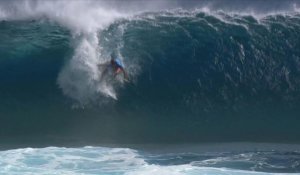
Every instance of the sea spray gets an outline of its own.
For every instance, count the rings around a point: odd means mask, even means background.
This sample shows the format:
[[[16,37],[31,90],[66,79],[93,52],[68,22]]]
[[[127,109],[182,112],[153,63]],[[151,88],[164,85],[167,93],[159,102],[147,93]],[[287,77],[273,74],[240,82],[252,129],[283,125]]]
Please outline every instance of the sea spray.
[[[16,20],[35,19],[45,18],[51,22],[57,23],[64,27],[68,28],[71,32],[73,40],[71,44],[74,48],[74,54],[71,59],[67,61],[58,78],[58,83],[64,94],[72,98],[82,105],[94,102],[100,95],[116,99],[115,87],[110,83],[106,81],[99,81],[102,73],[97,67],[98,64],[102,64],[109,61],[110,58],[104,56],[100,53],[98,37],[99,31],[105,28],[116,19],[125,16],[113,10],[105,9],[101,4],[90,1],[77,1],[70,3],[67,1],[23,1],[19,3],[14,3],[10,4],[14,11],[8,10],[1,10],[3,19],[12,19]]]

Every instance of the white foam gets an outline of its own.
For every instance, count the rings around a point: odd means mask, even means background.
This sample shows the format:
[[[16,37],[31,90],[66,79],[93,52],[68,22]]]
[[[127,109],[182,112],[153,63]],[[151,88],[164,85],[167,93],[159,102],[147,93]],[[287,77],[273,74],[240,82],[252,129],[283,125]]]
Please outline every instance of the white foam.
[[[135,150],[126,148],[117,148],[95,147],[88,146],[90,147],[74,148],[61,148],[57,147],[37,148],[29,148],[1,151],[0,152],[0,174],[29,175],[59,174],[76,175],[109,174],[140,175],[197,175],[201,174],[210,175],[287,175],[290,173],[267,173],[251,171],[222,168],[202,167],[198,165],[194,167],[194,164],[168,165],[163,166],[158,164],[150,164],[146,162],[141,154]],[[235,157],[238,159],[247,160],[249,155],[239,155],[242,157]],[[211,162],[218,161],[226,161],[226,159],[210,159]]]
[[[108,7],[101,1],[78,0],[74,1],[60,0],[49,0],[51,1],[43,0],[39,0],[35,1],[29,0],[24,0],[22,1],[12,1],[12,3],[6,4],[6,6],[4,2],[0,3],[0,10],[2,18],[0,20],[15,20],[34,19],[44,17],[59,23],[63,26],[67,27],[74,32],[82,33],[83,32],[88,33],[95,32],[99,29],[103,28],[117,18],[125,15],[113,9]]]
[[[35,148],[37,149],[30,148],[2,151],[0,153],[1,158],[0,163],[0,174],[96,174],[108,172],[108,173],[112,173],[129,171],[137,167],[144,165],[145,163],[143,159],[139,158],[137,152],[133,150],[125,148],[108,148],[94,147],[72,148],[65,148],[50,147],[46,148]]]
[[[104,62],[109,58],[103,58],[100,52],[98,37],[98,32],[105,28],[115,20],[127,16],[112,9],[105,5],[104,1],[98,1],[78,0],[74,1],[60,0],[43,1],[41,0],[33,1],[25,0],[23,1],[16,1],[4,6],[0,3],[0,19],[9,20],[21,20],[45,18],[62,26],[70,30],[73,37],[72,44],[74,47],[74,54],[60,73],[58,80],[59,87],[63,90],[63,93],[79,102],[80,104],[84,105],[96,100],[99,95],[110,97],[117,99],[114,85],[105,81],[99,81],[99,77],[102,72],[98,70],[97,65]]]
[[[293,4],[293,10],[298,13],[300,13],[300,7],[297,6],[297,4]]]

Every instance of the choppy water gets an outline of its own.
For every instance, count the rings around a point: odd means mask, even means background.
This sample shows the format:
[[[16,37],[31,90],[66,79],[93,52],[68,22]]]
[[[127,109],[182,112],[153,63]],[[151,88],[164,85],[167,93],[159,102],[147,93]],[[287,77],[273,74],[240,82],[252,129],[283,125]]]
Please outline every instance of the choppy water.
[[[249,174],[264,175],[292,173],[300,172],[300,159],[299,152],[286,152],[270,151],[266,152],[262,151],[237,153],[225,152],[217,152],[195,153],[191,152],[181,153],[168,153],[164,154],[152,153],[125,148],[91,147],[73,148],[45,147],[47,148],[30,148],[1,151],[0,174],[66,174],[97,175],[101,174],[140,175],[152,174],[163,175],[194,175],[198,174],[215,175],[230,175]]]

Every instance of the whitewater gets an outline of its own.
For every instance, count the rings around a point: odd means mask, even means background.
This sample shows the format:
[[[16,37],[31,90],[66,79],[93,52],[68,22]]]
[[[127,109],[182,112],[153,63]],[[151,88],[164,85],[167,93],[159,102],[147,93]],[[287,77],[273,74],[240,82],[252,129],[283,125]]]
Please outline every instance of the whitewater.
[[[299,152],[282,152],[268,151],[235,153],[223,152],[211,152],[201,153],[185,152],[187,153],[170,152],[162,154],[139,151],[133,149],[125,148],[92,147],[72,148],[67,148],[47,147],[38,149],[34,148],[17,149],[0,152],[2,158],[0,162],[0,174],[84,174],[88,175],[105,174],[144,175],[148,174],[169,175],[189,175],[200,174],[229,175],[227,174],[237,175],[242,174],[269,175],[300,174],[292,172],[299,172]],[[278,162],[279,160],[283,161],[287,159],[294,160],[290,162]],[[287,173],[271,173],[273,172],[289,172]],[[265,172],[258,172],[258,170],[263,171]]]

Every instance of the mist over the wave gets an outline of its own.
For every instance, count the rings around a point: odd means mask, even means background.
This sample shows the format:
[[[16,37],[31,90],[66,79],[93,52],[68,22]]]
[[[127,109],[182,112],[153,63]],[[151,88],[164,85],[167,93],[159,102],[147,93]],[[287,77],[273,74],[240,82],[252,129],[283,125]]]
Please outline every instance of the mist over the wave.
[[[259,13],[263,14],[281,12],[288,12],[299,11],[300,2],[296,0],[287,0],[283,1],[279,0],[266,1],[262,0],[254,0],[250,1],[246,0],[203,0],[195,1],[175,0],[156,0],[152,1],[142,0],[138,1],[134,0],[128,0],[124,1],[114,0],[109,1],[103,0],[96,1],[90,0],[83,1],[83,0],[72,1],[72,2],[65,0],[54,0],[50,1],[36,0],[13,0],[9,1],[0,1],[0,19],[4,20],[15,19],[25,19],[23,18],[42,16],[46,14],[58,15],[61,12],[67,10],[67,14],[70,9],[80,17],[81,12],[87,12],[87,15],[91,14],[90,10],[95,11],[92,9],[99,9],[100,11],[104,9],[110,11],[117,11],[123,14],[134,14],[142,12],[168,10],[179,8],[191,10],[196,9],[208,9],[212,11],[238,12],[243,13]],[[105,20],[103,17],[101,20]],[[110,17],[111,13],[108,14]]]

